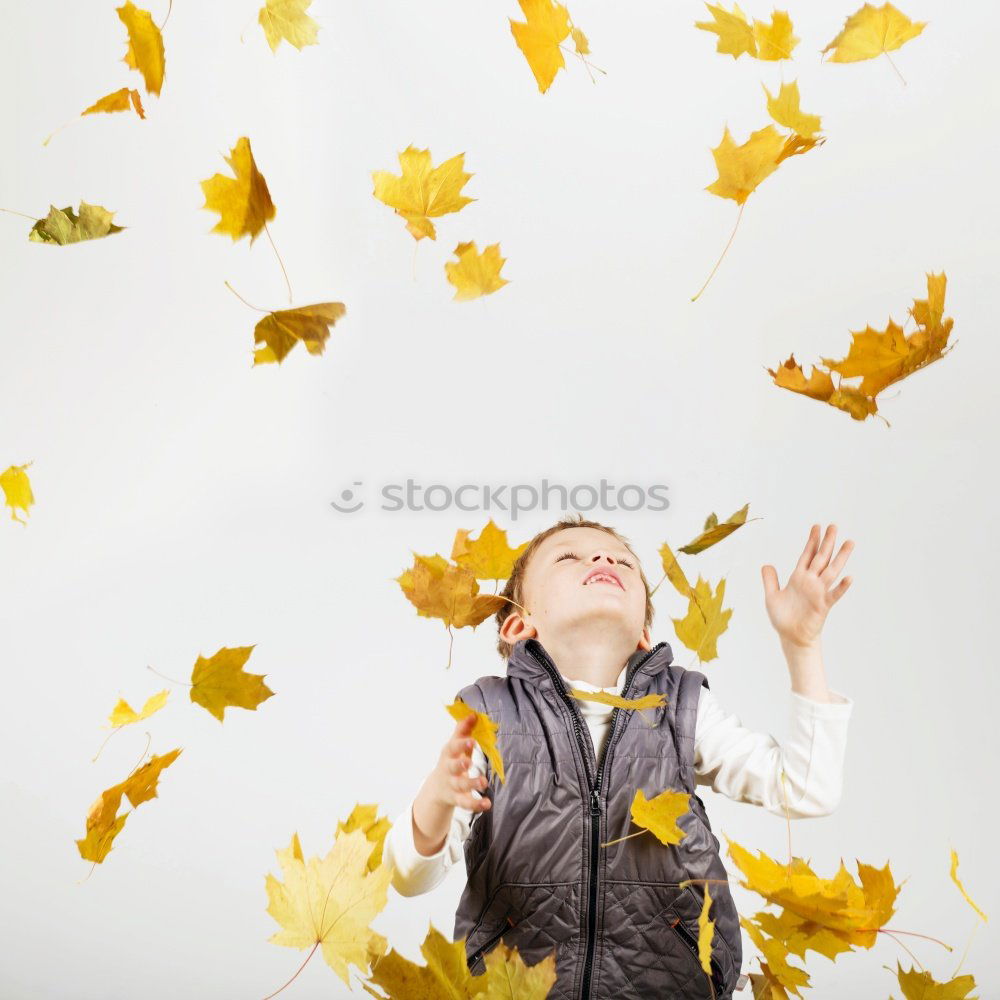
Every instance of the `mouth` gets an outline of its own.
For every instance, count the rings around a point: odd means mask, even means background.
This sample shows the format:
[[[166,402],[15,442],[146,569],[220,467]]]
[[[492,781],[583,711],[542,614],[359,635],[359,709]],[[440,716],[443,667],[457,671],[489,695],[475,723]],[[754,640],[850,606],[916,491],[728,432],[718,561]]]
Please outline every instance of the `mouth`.
[[[589,573],[584,579],[582,585],[587,586],[601,584],[601,583],[616,586],[624,591],[624,587],[618,575],[614,571],[601,569],[595,569]]]

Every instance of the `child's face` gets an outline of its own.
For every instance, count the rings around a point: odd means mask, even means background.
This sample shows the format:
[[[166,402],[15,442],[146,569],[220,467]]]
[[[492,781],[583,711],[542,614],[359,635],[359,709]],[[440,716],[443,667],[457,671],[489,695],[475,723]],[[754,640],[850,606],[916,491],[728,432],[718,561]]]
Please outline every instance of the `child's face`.
[[[523,586],[524,603],[528,614],[518,612],[525,625],[533,626],[541,643],[585,625],[591,631],[603,623],[611,634],[632,636],[638,647],[648,648],[649,636],[645,626],[646,590],[639,572],[638,560],[625,544],[606,531],[589,527],[574,527],[561,530],[546,538],[533,553],[525,570]]]

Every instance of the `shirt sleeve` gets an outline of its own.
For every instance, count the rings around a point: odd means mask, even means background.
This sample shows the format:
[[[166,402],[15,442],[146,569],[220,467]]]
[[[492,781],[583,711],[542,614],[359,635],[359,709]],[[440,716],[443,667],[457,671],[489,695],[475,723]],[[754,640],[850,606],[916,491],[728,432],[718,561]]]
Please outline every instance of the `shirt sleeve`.
[[[414,843],[412,809],[415,796],[392,825],[386,837],[383,854],[384,859],[393,865],[392,885],[402,896],[412,896],[431,891],[444,879],[451,867],[464,857],[464,842],[469,834],[473,816],[472,811],[456,806],[444,844],[436,853],[429,855],[420,854]],[[467,773],[470,778],[485,773],[485,759],[477,744],[472,753],[472,765]],[[472,795],[480,797],[478,790],[472,789]]]
[[[820,702],[791,691],[791,724],[789,739],[782,745],[770,733],[756,732],[743,726],[739,717],[723,710],[710,689],[703,687],[700,693],[696,726],[695,749],[696,783],[709,785],[716,791],[734,800],[759,805],[784,818],[786,811],[791,818],[817,817],[832,813],[840,801],[848,724],[854,701],[832,690],[830,702]]]

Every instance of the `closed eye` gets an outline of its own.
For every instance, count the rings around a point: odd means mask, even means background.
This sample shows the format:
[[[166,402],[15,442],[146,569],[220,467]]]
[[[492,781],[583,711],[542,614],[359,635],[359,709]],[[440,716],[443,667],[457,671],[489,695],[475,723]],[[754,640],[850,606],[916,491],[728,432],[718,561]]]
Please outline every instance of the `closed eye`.
[[[567,558],[578,558],[576,554],[571,552],[565,552],[556,559],[557,562]],[[618,557],[616,561],[619,564],[624,565],[630,568],[634,568],[633,564],[623,557]]]

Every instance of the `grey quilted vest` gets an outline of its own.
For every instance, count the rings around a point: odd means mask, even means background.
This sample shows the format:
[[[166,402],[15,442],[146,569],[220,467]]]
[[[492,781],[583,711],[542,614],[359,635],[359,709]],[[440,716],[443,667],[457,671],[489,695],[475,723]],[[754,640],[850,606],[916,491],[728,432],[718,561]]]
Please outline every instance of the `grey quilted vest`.
[[[666,641],[630,656],[621,695],[629,699],[663,692],[666,705],[639,713],[615,708],[600,761],[596,759],[590,732],[548,653],[535,638],[514,644],[505,677],[485,676],[460,690],[458,697],[496,722],[506,778],[505,784],[488,768],[490,810],[475,814],[465,846],[467,881],[456,915],[454,939],[465,936],[468,967],[478,975],[485,967],[484,955],[502,939],[532,965],[556,949],[557,980],[548,997],[569,1000],[729,999],[740,973],[742,954],[739,920],[723,862],[701,799],[695,794],[694,735],[700,686],[709,686],[704,674],[672,664],[672,650]],[[678,845],[664,846],[650,831],[606,848],[599,844],[639,831],[630,819],[630,806],[637,788],[650,798],[668,788],[691,793],[690,811],[677,820],[686,835]],[[709,917],[715,921],[711,981],[699,964],[697,940],[704,882],[682,888],[677,884],[688,878],[707,879],[712,902]]]

